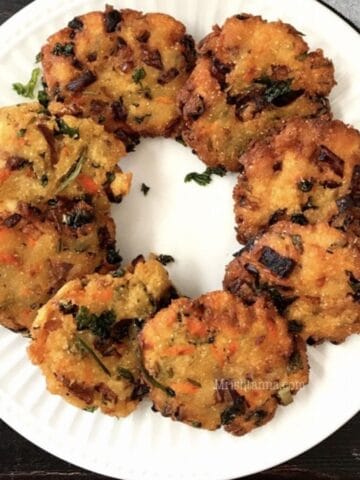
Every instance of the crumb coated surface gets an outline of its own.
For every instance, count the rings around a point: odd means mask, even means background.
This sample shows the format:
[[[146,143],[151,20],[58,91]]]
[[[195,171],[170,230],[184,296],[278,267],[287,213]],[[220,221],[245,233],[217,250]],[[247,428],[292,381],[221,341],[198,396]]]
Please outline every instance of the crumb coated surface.
[[[40,367],[47,380],[47,386],[50,392],[62,396],[69,402],[78,407],[90,410],[98,408],[104,413],[120,417],[125,416],[132,412],[149,390],[140,378],[140,365],[136,337],[141,326],[168,298],[171,288],[167,272],[157,260],[150,259],[146,262],[139,262],[134,269],[110,275],[92,275],[68,283],[40,310],[31,330],[33,341],[29,349],[30,359]]]
[[[213,430],[223,425],[226,430],[236,435],[242,435],[272,419],[279,402],[288,403],[292,400],[291,395],[308,382],[308,368],[304,341],[291,336],[288,332],[286,323],[264,299],[259,299],[253,306],[246,306],[238,297],[226,292],[211,292],[194,300],[183,298],[173,301],[170,307],[161,311],[146,324],[140,335],[140,343],[144,368],[144,378],[151,389],[150,396],[156,410],[167,416],[195,427]]]

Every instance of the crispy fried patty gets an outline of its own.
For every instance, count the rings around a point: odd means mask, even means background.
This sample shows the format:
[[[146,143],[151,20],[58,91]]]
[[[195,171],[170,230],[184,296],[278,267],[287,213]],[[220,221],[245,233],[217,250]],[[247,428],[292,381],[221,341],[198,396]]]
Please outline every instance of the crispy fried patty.
[[[25,330],[30,328],[39,308],[52,297],[63,284],[75,278],[95,271],[108,270],[117,266],[121,260],[115,248],[115,226],[107,211],[84,200],[73,200],[59,197],[50,201],[47,206],[21,204],[15,212],[0,212],[0,324],[14,330]]]
[[[91,117],[97,122],[105,125],[106,129],[113,132],[127,144],[128,151],[132,150],[138,141],[139,134],[149,136],[170,135],[179,123],[180,117],[176,102],[177,93],[184,84],[195,62],[194,40],[187,34],[184,25],[167,15],[158,13],[143,14],[136,11],[127,9],[118,11],[108,6],[105,12],[92,12],[76,18],[64,29],[51,36],[42,50],[42,60],[48,93],[52,99],[64,104],[64,108],[82,116]]]
[[[279,311],[288,321],[288,327],[291,332],[296,332],[311,343],[327,340],[337,343],[342,342],[349,334],[360,333],[360,253],[357,247],[349,243],[347,235],[325,223],[303,226],[287,222],[279,222],[252,245],[247,247],[228,265],[223,286],[250,304],[256,301],[259,295],[265,295],[270,298]]]
[[[272,419],[279,402],[286,404],[292,400],[291,395],[308,382],[308,368],[304,341],[288,334],[286,322],[261,298],[253,306],[247,306],[239,299],[227,292],[213,292],[192,300],[185,298],[178,299],[147,322],[140,335],[140,343],[144,370],[143,375],[150,389],[150,398],[154,404],[154,409],[171,418],[196,427],[214,430],[223,425],[226,430],[236,435],[242,435]]]
[[[29,354],[32,361],[40,367],[47,380],[47,387],[51,393],[60,395],[77,407],[93,410],[99,407],[104,413],[116,416],[125,416],[132,412],[149,390],[140,378],[140,365],[136,338],[143,321],[153,314],[168,297],[171,287],[166,270],[155,260],[137,263],[133,273],[129,271],[111,275],[92,275],[69,282],[41,309],[33,325],[32,332],[33,341],[29,349]]]
[[[301,224],[315,223],[324,221],[344,231],[351,231],[360,237],[360,133],[339,121],[305,120],[296,119],[288,123],[284,130],[269,140],[255,145],[242,159],[244,169],[234,190],[235,210],[238,239],[244,243],[277,221],[286,219]]]
[[[329,116],[329,107],[326,97],[330,92],[334,84],[334,71],[332,63],[324,57],[321,49],[309,53],[309,47],[294,28],[281,22],[267,22],[258,16],[244,15],[236,15],[226,20],[222,28],[215,26],[212,32],[200,43],[199,50],[200,55],[195,68],[179,96],[179,102],[185,122],[183,137],[205,163],[210,166],[221,165],[232,171],[239,171],[239,159],[253,141],[265,136],[272,130],[283,124],[287,119],[295,117],[308,117]]]
[[[64,195],[68,197],[74,197],[86,194],[92,196],[102,195],[104,191],[112,201],[120,201],[130,188],[131,174],[123,174],[117,165],[118,161],[125,153],[125,148],[122,142],[104,131],[103,127],[88,119],[80,119],[69,116],[58,118],[44,111],[38,103],[32,103],[15,106],[0,108],[0,210],[13,210],[17,202],[35,203],[45,202],[56,195]]]

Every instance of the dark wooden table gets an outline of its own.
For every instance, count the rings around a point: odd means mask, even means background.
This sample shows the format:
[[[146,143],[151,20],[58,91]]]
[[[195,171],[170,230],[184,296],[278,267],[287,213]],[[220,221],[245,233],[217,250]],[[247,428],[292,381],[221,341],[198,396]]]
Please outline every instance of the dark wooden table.
[[[277,479],[298,480],[302,479],[317,480],[360,480],[360,413],[341,429],[319,445],[306,453],[294,459],[275,468],[251,477],[252,480],[264,480]],[[44,452],[21,437],[0,420],[0,480],[19,480],[38,479],[55,480],[69,478],[79,480],[100,480],[106,478],[95,474],[89,473],[60,460]],[[336,8],[356,25],[359,26],[360,14],[360,0],[328,0],[325,2]],[[21,8],[31,2],[28,0],[0,0],[0,24]],[[289,432],[290,437],[297,432]],[[341,408],[341,406],[334,406],[334,408]]]

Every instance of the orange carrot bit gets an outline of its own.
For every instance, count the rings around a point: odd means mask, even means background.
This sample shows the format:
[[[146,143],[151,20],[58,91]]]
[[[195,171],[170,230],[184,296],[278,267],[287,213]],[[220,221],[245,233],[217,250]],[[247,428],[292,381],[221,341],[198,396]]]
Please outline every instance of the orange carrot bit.
[[[5,253],[1,252],[3,253],[0,253],[0,264],[7,265],[19,265],[19,259],[13,254]]]
[[[3,244],[7,243],[11,243],[11,242],[14,237],[13,229],[11,228],[4,227],[0,227],[0,239],[2,243]]]
[[[107,303],[111,301],[113,297],[113,291],[110,287],[108,288],[102,288],[92,294],[93,299],[96,301],[103,303]]]
[[[6,181],[9,177],[11,175],[11,171],[8,169],[3,169],[1,170],[0,171],[0,183],[2,183]]]
[[[33,237],[35,236],[27,235],[26,240],[27,246],[31,247],[35,247],[36,243],[37,245],[38,239],[38,238]]]
[[[173,346],[165,348],[162,353],[166,356],[170,356],[185,355],[190,354],[194,352],[195,348],[193,345],[173,345]]]
[[[227,349],[230,356],[237,352],[239,346],[237,342],[233,340],[234,341],[231,341]]]
[[[276,337],[277,335],[277,328],[276,324],[272,319],[268,319],[266,323],[267,327],[267,331],[269,336],[272,337]]]
[[[205,337],[207,333],[207,325],[203,322],[195,318],[188,317],[186,323],[188,331],[192,336]]]
[[[94,195],[99,192],[99,187],[97,183],[88,175],[82,173],[77,177],[77,181],[82,188],[89,194]]]
[[[199,389],[200,387],[195,385],[190,382],[179,382],[171,384],[171,388],[177,393],[175,394],[192,394],[196,393]]]

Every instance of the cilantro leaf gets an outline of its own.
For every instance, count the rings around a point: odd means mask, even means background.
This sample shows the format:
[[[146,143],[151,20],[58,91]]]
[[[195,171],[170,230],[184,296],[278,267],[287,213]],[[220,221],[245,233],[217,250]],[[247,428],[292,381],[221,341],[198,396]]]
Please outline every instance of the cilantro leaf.
[[[12,86],[15,91],[20,95],[26,98],[34,99],[34,92],[38,82],[41,72],[40,68],[35,68],[32,72],[31,77],[28,83],[26,84],[18,83],[14,83]]]

